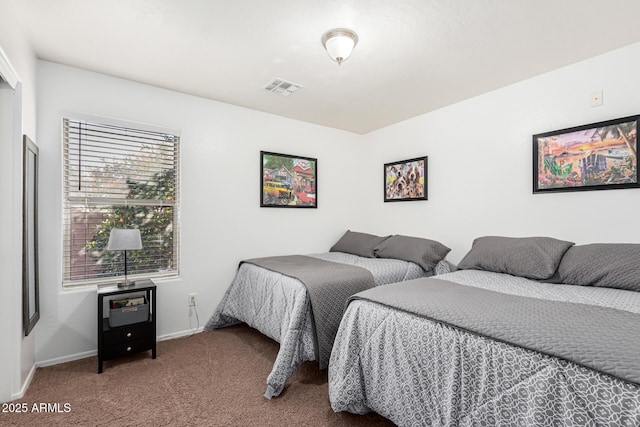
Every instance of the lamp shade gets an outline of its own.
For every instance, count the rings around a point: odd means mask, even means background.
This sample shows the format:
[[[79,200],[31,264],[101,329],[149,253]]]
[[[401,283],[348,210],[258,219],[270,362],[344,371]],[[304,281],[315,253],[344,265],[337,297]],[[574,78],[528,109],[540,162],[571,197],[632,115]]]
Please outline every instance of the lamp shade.
[[[139,229],[123,229],[113,228],[110,233],[107,250],[137,250],[142,249],[141,237]]]
[[[339,64],[346,60],[351,54],[358,41],[358,37],[356,33],[350,30],[342,28],[338,28],[326,32],[322,37],[322,43],[330,57]]]

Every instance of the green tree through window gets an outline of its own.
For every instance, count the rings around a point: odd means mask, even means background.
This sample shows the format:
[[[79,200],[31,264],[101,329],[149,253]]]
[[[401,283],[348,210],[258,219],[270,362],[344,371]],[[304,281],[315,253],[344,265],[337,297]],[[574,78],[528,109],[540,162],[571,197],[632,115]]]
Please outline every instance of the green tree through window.
[[[104,276],[110,276],[116,274],[124,274],[124,255],[122,251],[110,251],[106,250],[111,228],[139,228],[144,249],[133,251],[127,253],[128,274],[147,273],[173,269],[173,222],[174,212],[173,207],[144,206],[138,205],[116,206],[111,212],[106,214],[93,237],[86,245],[87,252],[100,267],[100,273]],[[173,200],[175,192],[175,174],[173,170],[169,170],[162,172],[156,173],[152,184],[127,180],[129,190],[128,199],[150,200],[157,199]]]

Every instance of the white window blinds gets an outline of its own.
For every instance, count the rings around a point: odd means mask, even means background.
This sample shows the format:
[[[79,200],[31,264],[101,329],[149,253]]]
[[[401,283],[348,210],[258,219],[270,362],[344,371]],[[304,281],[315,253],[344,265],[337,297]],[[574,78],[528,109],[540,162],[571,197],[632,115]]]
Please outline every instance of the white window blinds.
[[[179,226],[178,221],[179,187],[179,136],[174,134],[66,118],[63,121],[64,191],[63,284],[68,285],[80,285],[95,282],[113,282],[121,280],[124,273],[124,251],[107,251],[107,245],[111,228],[139,228],[141,235],[143,249],[127,251],[127,275],[131,278],[177,275],[179,263]]]

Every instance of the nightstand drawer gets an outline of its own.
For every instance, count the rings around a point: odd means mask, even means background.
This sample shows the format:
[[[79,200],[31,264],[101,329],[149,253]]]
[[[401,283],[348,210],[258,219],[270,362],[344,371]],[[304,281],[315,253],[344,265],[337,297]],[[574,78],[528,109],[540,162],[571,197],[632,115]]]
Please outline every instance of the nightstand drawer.
[[[156,338],[149,338],[147,339],[112,345],[105,345],[103,351],[103,359],[107,360],[125,355],[152,349]]]
[[[144,322],[142,323],[134,324],[107,330],[104,331],[104,345],[107,346],[115,344],[123,344],[129,342],[151,338],[155,339],[154,326],[153,322]]]

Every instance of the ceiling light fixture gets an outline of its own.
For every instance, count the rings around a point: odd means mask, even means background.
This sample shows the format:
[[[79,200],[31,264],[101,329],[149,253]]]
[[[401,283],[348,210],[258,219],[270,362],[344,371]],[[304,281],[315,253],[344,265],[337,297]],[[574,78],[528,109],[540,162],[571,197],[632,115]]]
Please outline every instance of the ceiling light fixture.
[[[324,47],[331,58],[340,65],[344,61],[348,59],[358,42],[358,37],[356,33],[348,29],[340,28],[327,31],[322,37],[321,40]]]

